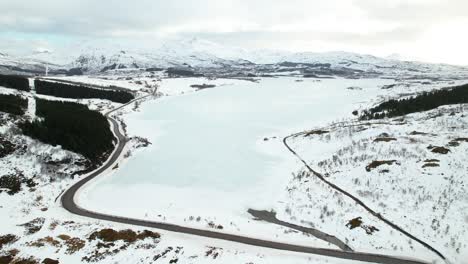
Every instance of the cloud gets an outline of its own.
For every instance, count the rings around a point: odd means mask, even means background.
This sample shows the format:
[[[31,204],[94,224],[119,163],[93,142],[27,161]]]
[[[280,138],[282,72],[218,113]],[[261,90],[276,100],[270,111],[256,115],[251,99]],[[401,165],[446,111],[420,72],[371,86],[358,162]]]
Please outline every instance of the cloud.
[[[303,50],[315,50],[340,49],[350,51],[367,51],[381,55],[395,53],[417,53],[429,60],[432,53],[439,53],[436,58],[442,58],[446,52],[423,49],[425,54],[413,44],[430,39],[435,40],[435,27],[439,33],[441,25],[452,26],[455,21],[466,27],[464,10],[468,10],[468,0],[398,0],[386,1],[364,0],[333,0],[321,1],[299,0],[278,1],[264,0],[174,0],[170,1],[154,0],[139,0],[135,1],[121,0],[106,1],[82,0],[44,0],[40,1],[24,0],[0,1],[0,8],[3,12],[0,18],[0,36],[7,31],[11,33],[32,34],[37,38],[49,40],[53,36],[63,36],[73,39],[113,39],[120,42],[133,40],[140,45],[150,46],[155,41],[176,36],[199,36],[229,44],[239,45],[243,47]],[[460,33],[451,31],[450,35],[443,36],[468,45]]]

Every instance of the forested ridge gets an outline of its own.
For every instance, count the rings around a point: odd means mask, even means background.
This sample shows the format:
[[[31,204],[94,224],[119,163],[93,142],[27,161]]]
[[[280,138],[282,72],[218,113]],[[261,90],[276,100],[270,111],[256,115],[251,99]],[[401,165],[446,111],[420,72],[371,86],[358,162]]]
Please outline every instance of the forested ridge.
[[[26,98],[22,98],[21,96],[0,94],[0,112],[4,112],[16,115],[24,115],[28,105],[28,99]]]
[[[54,145],[60,145],[65,149],[81,154],[95,164],[102,162],[105,158],[107,153],[111,152],[113,148],[114,135],[112,133],[107,118],[98,112],[89,110],[87,106],[77,103],[56,101],[52,101],[36,98],[36,115],[43,118],[42,120],[26,121],[19,125],[24,134],[48,144]]]
[[[364,111],[360,118],[364,120],[388,118],[400,116],[412,113],[431,110],[444,105],[468,103],[468,84],[459,86],[448,89],[444,89],[430,92],[425,92],[419,95],[403,99],[393,100],[386,101],[371,109]]]
[[[127,103],[135,98],[132,93],[124,91],[110,90],[90,88],[85,86],[68,84],[64,83],[39,80],[35,79],[35,85],[36,93],[46,95],[48,95],[65,98],[80,99],[80,98],[89,99],[106,99],[114,102],[123,103]]]
[[[23,91],[30,91],[29,82],[28,78],[23,76],[11,75],[4,75],[0,74],[0,86],[6,87],[7,88],[11,88]]]

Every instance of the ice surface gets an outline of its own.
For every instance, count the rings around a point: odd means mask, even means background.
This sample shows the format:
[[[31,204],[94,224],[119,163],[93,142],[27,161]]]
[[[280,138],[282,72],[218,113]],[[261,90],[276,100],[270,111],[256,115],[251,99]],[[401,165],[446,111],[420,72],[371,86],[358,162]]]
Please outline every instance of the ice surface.
[[[339,117],[350,116],[363,100],[372,98],[383,91],[378,87],[394,82],[390,80],[357,80],[335,79],[321,81],[311,80],[296,83],[294,78],[263,79],[258,83],[234,80],[225,80],[228,85],[182,96],[168,97],[143,104],[141,112],[128,114],[125,118],[129,134],[147,137],[153,144],[130,158],[115,174],[100,179],[85,192],[80,201],[86,208],[120,215],[140,217],[148,213],[197,215],[204,214],[228,217],[232,215],[244,214],[247,208],[273,208],[280,198],[278,194],[284,187],[298,165],[294,159],[281,144],[281,138],[291,132],[332,121]],[[203,82],[199,79],[175,79],[162,82],[166,89]],[[266,147],[262,143],[264,138],[276,136],[272,147]],[[360,86],[363,90],[347,90],[351,86]]]

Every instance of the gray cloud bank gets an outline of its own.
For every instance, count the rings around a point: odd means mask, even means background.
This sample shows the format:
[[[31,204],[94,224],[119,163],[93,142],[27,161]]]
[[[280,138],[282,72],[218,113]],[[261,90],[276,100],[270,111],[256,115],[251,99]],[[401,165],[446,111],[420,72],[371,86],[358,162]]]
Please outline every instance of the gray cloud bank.
[[[0,32],[16,33],[42,35],[45,41],[51,35],[57,35],[78,38],[100,38],[133,39],[150,42],[156,39],[174,36],[198,36],[251,48],[280,48],[296,50],[308,50],[345,49],[378,53],[411,52],[411,48],[404,45],[428,38],[433,28],[448,27],[454,23],[468,23],[466,13],[468,9],[468,0],[400,0],[386,1],[364,0],[334,0],[322,1],[300,0],[279,1],[263,0],[199,0],[195,1],[181,0],[166,1],[156,0],[126,0],[102,1],[80,0],[17,0],[15,1],[1,1]]]

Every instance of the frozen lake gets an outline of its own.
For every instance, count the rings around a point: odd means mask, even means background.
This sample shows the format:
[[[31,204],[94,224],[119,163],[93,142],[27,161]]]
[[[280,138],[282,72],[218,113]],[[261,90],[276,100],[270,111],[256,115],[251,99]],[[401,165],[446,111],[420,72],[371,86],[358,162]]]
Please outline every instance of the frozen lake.
[[[245,210],[250,207],[265,209],[274,208],[276,203],[281,201],[285,184],[291,177],[291,173],[299,169],[300,165],[282,145],[282,138],[290,133],[297,132],[350,116],[352,111],[358,109],[361,103],[383,93],[380,86],[394,82],[390,80],[355,80],[331,79],[318,82],[307,79],[299,83],[292,78],[266,78],[257,83],[234,80],[218,80],[214,82],[223,86],[180,96],[167,97],[142,104],[139,112],[124,115],[129,135],[148,138],[152,145],[135,153],[113,174],[99,178],[80,194],[80,204],[86,208],[103,212],[126,216],[152,218],[161,214],[172,220],[198,214],[229,218],[245,215]],[[165,89],[185,87],[195,83],[208,83],[203,79],[173,79],[164,81]],[[350,86],[357,86],[363,90],[349,90]],[[264,137],[278,137],[264,142]]]

